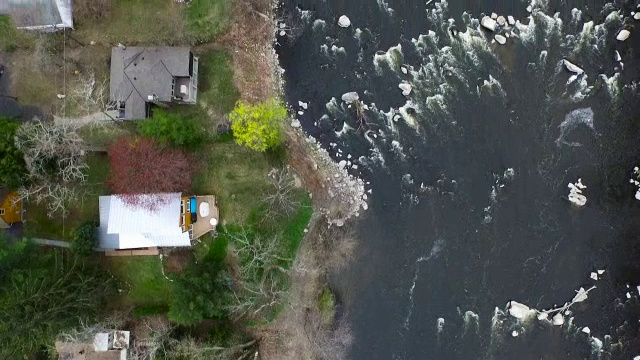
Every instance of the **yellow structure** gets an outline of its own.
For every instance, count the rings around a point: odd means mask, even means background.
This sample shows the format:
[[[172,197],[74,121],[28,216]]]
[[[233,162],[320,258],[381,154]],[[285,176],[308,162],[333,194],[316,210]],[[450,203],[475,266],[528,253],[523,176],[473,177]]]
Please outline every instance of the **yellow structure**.
[[[0,228],[9,228],[11,224],[23,221],[23,205],[18,194],[16,192],[12,192],[5,188],[0,188]]]

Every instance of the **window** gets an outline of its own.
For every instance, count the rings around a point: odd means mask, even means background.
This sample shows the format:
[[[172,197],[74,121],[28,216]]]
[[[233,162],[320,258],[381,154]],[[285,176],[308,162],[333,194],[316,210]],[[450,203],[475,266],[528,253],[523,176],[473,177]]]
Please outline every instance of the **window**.
[[[185,201],[183,200],[181,200],[180,213],[183,214],[185,213]]]
[[[0,215],[4,215],[5,214],[5,210],[4,209],[0,209]]]

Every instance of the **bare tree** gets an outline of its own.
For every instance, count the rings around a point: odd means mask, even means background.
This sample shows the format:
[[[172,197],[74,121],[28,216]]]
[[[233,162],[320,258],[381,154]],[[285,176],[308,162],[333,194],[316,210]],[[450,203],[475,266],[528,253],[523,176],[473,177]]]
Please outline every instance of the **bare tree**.
[[[20,189],[20,198],[33,200],[37,203],[46,202],[49,217],[60,211],[65,216],[69,202],[77,200],[81,194],[79,185],[86,181],[88,166],[85,161],[84,140],[78,135],[76,127],[66,124],[53,124],[34,119],[34,121],[24,123],[18,131],[16,137],[16,147],[23,153],[27,171],[27,185]]]
[[[234,359],[239,360],[248,359],[252,359],[256,356],[257,352],[254,348],[258,340],[253,339],[244,343],[228,347],[218,346],[214,344],[210,344],[199,341],[189,336],[177,340],[171,340],[168,348],[165,354],[166,358],[171,359],[209,360],[223,360]]]
[[[282,242],[279,235],[269,238],[265,238],[258,234],[250,232],[243,228],[230,234],[230,239],[234,244],[234,253],[240,261],[238,287],[234,291],[236,302],[229,307],[229,311],[238,318],[246,316],[253,318],[263,317],[268,311],[276,308],[285,302],[288,292],[288,270],[277,264],[281,260],[287,260],[279,256],[279,246]]]
[[[300,205],[295,193],[295,182],[289,167],[288,166],[280,169],[274,169],[270,171],[269,176],[271,187],[269,191],[262,201],[266,206],[265,216],[264,219],[268,219],[291,215]]]
[[[346,358],[347,352],[353,341],[353,335],[350,327],[346,320],[341,320],[336,323],[334,327],[329,327],[323,324],[321,317],[316,313],[309,313],[305,331],[312,344],[312,347],[317,359],[322,360],[341,360]]]
[[[97,81],[93,73],[90,73],[85,76],[80,76],[71,83],[67,95],[68,100],[74,107],[75,112],[79,115],[85,115],[108,110],[108,95],[109,85],[107,79],[101,81]]]

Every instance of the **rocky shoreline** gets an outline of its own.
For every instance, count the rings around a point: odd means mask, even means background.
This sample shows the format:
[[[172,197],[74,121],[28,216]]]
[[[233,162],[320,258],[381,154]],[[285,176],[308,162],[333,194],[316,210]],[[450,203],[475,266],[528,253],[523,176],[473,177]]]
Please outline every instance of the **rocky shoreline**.
[[[361,215],[362,211],[367,209],[367,194],[364,181],[349,174],[345,164],[336,163],[315,139],[304,134],[297,119],[283,124],[289,163],[313,199],[314,212],[306,236],[299,249],[294,265],[290,271],[291,287],[288,304],[275,320],[263,327],[254,329],[254,336],[260,340],[260,354],[262,359],[310,359],[329,356],[341,358],[351,341],[350,332],[346,324],[335,324],[333,320],[323,322],[318,303],[319,294],[327,287],[326,279],[328,272],[344,266],[352,256],[355,246],[347,221]],[[277,44],[276,34],[282,26],[277,16],[279,10],[277,1],[266,0],[260,4],[237,10],[243,12],[231,31],[231,38],[236,38],[234,34],[255,32],[256,25],[241,20],[249,18],[261,20],[264,26],[271,26],[271,36],[243,36],[243,41],[238,42],[233,55],[236,83],[244,100],[251,101],[263,101],[269,98],[285,99],[283,72],[275,48]],[[255,61],[248,66],[256,66],[263,70],[260,78],[261,84],[253,84],[246,79],[248,59]],[[294,117],[296,112],[289,111]]]

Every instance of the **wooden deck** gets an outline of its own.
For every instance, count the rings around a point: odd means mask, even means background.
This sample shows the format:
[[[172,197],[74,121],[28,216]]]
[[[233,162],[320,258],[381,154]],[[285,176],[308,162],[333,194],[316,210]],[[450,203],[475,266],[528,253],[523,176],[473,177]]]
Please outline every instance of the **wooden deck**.
[[[200,204],[204,202],[209,203],[210,207],[210,211],[209,216],[205,217],[201,217],[198,212],[197,221],[191,225],[193,225],[193,234],[190,240],[194,240],[215,229],[215,227],[210,224],[210,220],[214,218],[219,222],[219,210],[216,205],[216,201],[215,196],[209,195],[205,196],[196,196],[196,210],[199,211]]]

